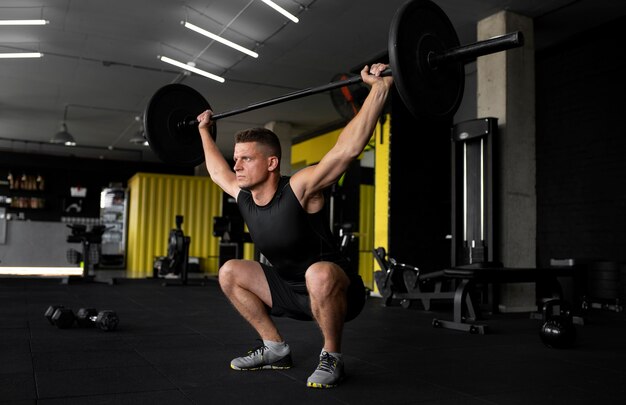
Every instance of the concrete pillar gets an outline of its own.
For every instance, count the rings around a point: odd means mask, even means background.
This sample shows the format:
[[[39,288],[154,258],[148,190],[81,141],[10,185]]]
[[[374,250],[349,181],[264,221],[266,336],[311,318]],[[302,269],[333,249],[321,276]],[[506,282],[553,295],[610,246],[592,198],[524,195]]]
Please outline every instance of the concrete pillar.
[[[497,165],[495,195],[497,211],[496,248],[504,267],[536,267],[536,171],[535,148],[535,89],[533,20],[505,10],[479,21],[477,29],[478,41],[518,30],[523,32],[526,44],[522,47],[478,58],[477,63],[477,117],[498,117],[499,132],[496,142],[495,164]],[[501,310],[505,312],[518,312],[535,310],[535,283],[503,285],[501,293]]]
[[[291,164],[292,131],[292,126],[289,122],[270,121],[264,125],[265,128],[274,132],[278,137],[280,141],[282,153],[281,164],[281,174],[286,175],[292,175]]]

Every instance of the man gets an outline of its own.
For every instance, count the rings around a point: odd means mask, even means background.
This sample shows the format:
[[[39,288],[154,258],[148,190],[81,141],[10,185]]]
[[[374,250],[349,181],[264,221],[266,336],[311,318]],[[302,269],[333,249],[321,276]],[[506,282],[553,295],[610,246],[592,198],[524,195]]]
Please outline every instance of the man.
[[[361,73],[362,81],[372,87],[359,113],[346,125],[333,148],[315,165],[302,169],[289,178],[280,176],[280,144],[276,134],[261,128],[242,131],[236,135],[233,172],[221,154],[209,133],[211,111],[207,110],[197,117],[208,171],[213,181],[236,200],[254,243],[270,264],[244,260],[229,260],[219,269],[219,282],[223,291],[237,310],[259,334],[263,344],[242,357],[233,359],[230,367],[236,370],[284,369],[292,367],[290,350],[270,316],[286,316],[296,319],[315,320],[321,329],[324,343],[318,367],[307,380],[307,386],[315,388],[327,388],[336,386],[344,375],[341,342],[344,323],[357,316],[364,304],[365,294],[362,281],[358,275],[340,255],[324,214],[325,201],[323,191],[339,179],[351,162],[359,156],[368,142],[383,108],[393,81],[391,77],[380,77],[386,65],[376,64],[371,67],[365,66]]]

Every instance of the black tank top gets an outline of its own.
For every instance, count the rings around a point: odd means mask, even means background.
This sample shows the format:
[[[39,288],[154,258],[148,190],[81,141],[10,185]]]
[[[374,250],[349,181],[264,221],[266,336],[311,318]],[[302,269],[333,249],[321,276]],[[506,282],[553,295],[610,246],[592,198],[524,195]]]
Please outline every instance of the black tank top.
[[[237,198],[237,203],[249,230],[252,239],[258,249],[285,280],[296,283],[304,281],[304,275],[308,267],[318,261],[329,261],[337,263],[349,274],[351,273],[346,261],[340,255],[329,227],[328,211],[325,207],[317,213],[309,214],[303,208],[291,188],[288,177],[283,176],[279,181],[277,190],[271,201],[266,206],[260,206],[255,203],[250,192],[246,190],[241,190]]]

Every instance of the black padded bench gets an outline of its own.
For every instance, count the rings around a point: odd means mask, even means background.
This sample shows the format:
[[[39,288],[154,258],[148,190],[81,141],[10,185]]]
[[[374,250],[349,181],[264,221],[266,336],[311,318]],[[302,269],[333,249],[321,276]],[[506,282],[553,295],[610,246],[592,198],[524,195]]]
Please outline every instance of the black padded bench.
[[[577,273],[575,269],[563,267],[541,268],[475,267],[477,268],[462,268],[446,269],[442,271],[442,277],[456,281],[453,302],[453,320],[433,319],[433,326],[464,331],[481,334],[485,333],[486,325],[479,323],[480,315],[478,307],[473,300],[472,293],[477,284],[498,284],[528,282],[536,282],[549,297],[538,297],[538,302],[542,298],[562,298],[562,289],[558,277],[574,277]]]

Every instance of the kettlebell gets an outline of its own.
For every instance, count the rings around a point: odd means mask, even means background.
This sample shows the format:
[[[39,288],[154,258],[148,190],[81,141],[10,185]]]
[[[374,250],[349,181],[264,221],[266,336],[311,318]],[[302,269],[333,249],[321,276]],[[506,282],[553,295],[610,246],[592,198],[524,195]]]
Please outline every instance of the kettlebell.
[[[548,300],[544,305],[542,310],[543,318],[543,324],[540,330],[540,337],[542,341],[547,347],[561,349],[572,347],[576,339],[576,329],[573,322],[573,317],[570,304],[565,301],[558,299]],[[559,313],[555,315],[555,307],[558,307]]]

